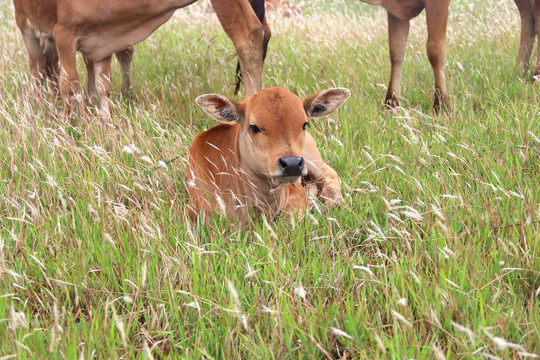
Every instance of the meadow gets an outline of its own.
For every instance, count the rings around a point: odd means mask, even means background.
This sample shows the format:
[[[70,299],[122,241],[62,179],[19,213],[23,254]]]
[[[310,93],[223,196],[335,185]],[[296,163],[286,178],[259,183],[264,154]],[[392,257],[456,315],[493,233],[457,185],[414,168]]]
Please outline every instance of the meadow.
[[[185,170],[188,147],[197,134],[217,124],[195,105],[195,96],[211,92],[233,97],[235,58],[233,45],[203,1],[176,12],[175,17],[137,47],[133,65],[134,91],[129,97],[120,95],[121,78],[118,63],[113,63],[113,122],[101,126],[97,107],[78,107],[70,124],[63,121],[62,103],[49,92],[40,97],[26,64],[27,55],[14,20],[12,1],[0,1],[0,359],[106,359],[110,358],[265,359],[534,359],[540,356],[540,133],[539,84],[515,67],[519,38],[519,16],[513,1],[452,0],[450,7],[446,77],[452,106],[439,116],[432,112],[433,74],[425,54],[426,28],[424,14],[412,22],[402,84],[402,108],[391,114],[382,105],[390,70],[384,9],[354,1],[315,0],[302,2],[303,17],[288,19],[269,13],[269,22],[273,35],[264,71],[264,86],[284,86],[302,98],[329,87],[348,87],[353,94],[346,104],[330,117],[311,120],[311,131],[325,160],[342,176],[345,204],[334,210],[319,204],[304,218],[253,219],[243,224],[232,224],[218,216],[208,224],[191,224],[185,213],[187,198]],[[84,64],[79,57],[79,72],[84,79]]]

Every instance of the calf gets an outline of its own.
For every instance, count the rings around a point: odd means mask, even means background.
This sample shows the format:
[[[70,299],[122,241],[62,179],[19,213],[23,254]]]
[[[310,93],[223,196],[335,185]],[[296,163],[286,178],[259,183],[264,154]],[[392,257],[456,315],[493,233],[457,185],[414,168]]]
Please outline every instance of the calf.
[[[433,69],[435,80],[434,110],[437,114],[442,107],[448,106],[449,102],[446,87],[445,76],[446,44],[446,30],[450,0],[360,0],[366,3],[374,5],[380,5],[386,9],[388,14],[388,25],[389,47],[391,62],[391,74],[385,101],[385,105],[390,108],[398,107],[401,94],[400,84],[406,47],[410,24],[410,20],[419,15],[425,7],[426,15],[428,36],[427,45],[427,55]]]
[[[306,130],[309,126],[308,117],[320,117],[330,114],[348,99],[351,91],[341,88],[324,90],[302,101],[292,93],[282,88],[267,88],[239,103],[220,95],[213,94],[199,96],[196,100],[197,104],[212,117],[223,123],[199,135],[190,146],[187,173],[189,195],[188,214],[193,221],[202,213],[208,216],[217,210],[231,218],[243,219],[250,214],[257,215],[266,214],[273,217],[285,210],[301,215],[307,204],[306,191],[302,184],[302,180],[308,181],[312,190],[315,185],[324,203],[331,205],[341,203],[340,179],[336,172],[322,160],[314,140]]]
[[[60,74],[59,89],[63,99],[65,115],[69,115],[71,111],[72,96],[79,90],[79,78],[76,67],[76,51],[83,52],[89,71],[89,80],[95,74],[95,85],[100,101],[102,117],[105,121],[110,119],[110,70],[111,56],[115,53],[123,50],[143,40],[169,19],[176,9],[187,6],[197,0],[24,0],[14,0],[16,19],[29,54],[29,61],[33,75],[43,78],[45,74],[55,78],[54,44],[62,70]],[[225,31],[232,40],[236,49],[246,88],[246,92],[249,96],[262,88],[263,49],[269,40],[270,33],[264,18],[264,0],[212,0],[212,4]],[[129,69],[130,54],[123,53],[125,59]],[[40,47],[40,37],[45,39],[45,48]],[[88,87],[92,91],[94,82]],[[259,18],[254,9],[262,9],[258,10]]]
[[[517,60],[518,65],[521,65],[523,72],[527,73],[529,69],[529,62],[536,38],[540,38],[540,0],[514,0],[519,10],[521,21],[521,37],[519,50]],[[540,46],[538,49],[538,54],[533,75],[536,76],[540,75]]]

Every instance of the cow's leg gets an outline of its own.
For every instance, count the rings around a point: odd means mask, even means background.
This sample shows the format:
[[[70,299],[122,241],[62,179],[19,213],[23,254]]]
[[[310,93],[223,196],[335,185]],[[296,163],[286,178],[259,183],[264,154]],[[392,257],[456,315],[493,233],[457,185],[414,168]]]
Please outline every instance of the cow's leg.
[[[249,0],[257,16],[262,23],[264,31],[263,44],[263,64],[267,54],[268,45],[271,37],[271,32],[265,17],[265,0]],[[238,77],[234,93],[236,96],[239,92],[240,86],[242,79],[240,65],[240,61],[237,66],[236,73],[237,77]]]
[[[115,55],[119,62],[121,66],[122,76],[123,80],[122,85],[122,94],[126,95],[132,92],[133,87],[132,84],[130,68],[134,53],[135,52],[134,47],[131,46],[123,50],[116,52]]]
[[[99,99],[101,114],[102,121],[105,123],[109,122],[111,118],[111,102],[110,98],[111,88],[110,74],[112,55],[102,60],[94,63],[94,68],[96,75],[96,88]]]
[[[30,68],[32,74],[37,80],[38,78],[38,83],[43,83],[47,77],[47,65],[45,56],[43,54],[40,40],[35,34],[33,30],[29,26],[25,26],[21,28],[21,32],[23,37],[23,41],[27,50],[28,54],[28,64]]]
[[[58,54],[61,67],[61,71],[59,81],[60,92],[64,103],[64,114],[67,119],[70,115],[72,110],[72,97],[79,92],[80,87],[79,76],[76,67],[76,39],[73,33],[69,29],[59,25],[56,25],[54,31],[54,37],[56,41]]]
[[[520,45],[517,60],[517,66],[521,66],[523,73],[527,73],[529,66],[529,61],[534,45],[536,33],[535,34],[534,0],[514,0],[519,10],[521,21],[521,30]]]
[[[401,89],[400,85],[402,74],[403,65],[410,23],[410,20],[401,20],[388,12],[388,25],[389,47],[391,63],[391,73],[390,80],[386,95],[385,104],[387,107],[392,108],[399,106],[399,101],[401,94]]]
[[[221,24],[227,34],[233,42],[238,56],[242,72],[242,76],[246,90],[246,97],[262,90],[263,51],[264,33],[264,26],[258,18],[252,8],[248,0],[212,0],[211,3],[215,10]]]
[[[265,60],[267,53],[268,49],[268,45],[271,38],[271,31],[265,17],[262,22],[264,31],[263,44],[263,61]]]
[[[86,101],[88,104],[92,104],[94,100],[94,96],[96,92],[96,84],[95,75],[94,62],[90,60],[90,59],[83,55],[83,56],[87,71],[87,84],[86,97]]]
[[[426,49],[428,58],[432,66],[435,80],[434,113],[438,113],[441,107],[448,107],[449,101],[446,89],[445,74],[446,50],[446,31],[448,18],[449,0],[440,0],[438,1],[427,1],[425,6],[428,33],[428,37]]]
[[[46,67],[45,60],[43,56],[40,41],[31,27],[24,12],[20,7],[20,1],[14,1],[15,11],[15,19],[22,36],[24,44],[28,53],[28,65],[34,78],[38,80],[38,84],[46,78]]]
[[[535,28],[538,39],[540,39],[540,0],[536,0],[535,3],[534,15],[535,21]],[[538,46],[537,53],[537,58],[534,72],[534,76],[536,76],[540,75],[540,46]]]
[[[31,97],[35,99],[37,106],[40,107],[42,102],[42,95],[39,86],[45,82],[47,76],[46,69],[46,61],[44,55],[43,57],[40,40],[29,27],[25,23],[25,27],[20,27],[24,43],[28,53],[28,65],[37,86],[38,90],[36,91],[31,90]]]
[[[56,44],[53,38],[50,37],[43,40],[43,45],[42,43],[43,51],[43,55],[46,61],[46,72],[49,79],[53,84],[55,90],[58,90],[58,79],[59,73],[58,54],[56,48]]]
[[[311,192],[313,182],[317,187],[322,202],[329,206],[334,206],[344,202],[341,193],[341,180],[336,171],[324,162],[321,156],[314,139],[307,131],[304,146],[304,156],[308,169],[308,182],[306,185],[307,192]]]

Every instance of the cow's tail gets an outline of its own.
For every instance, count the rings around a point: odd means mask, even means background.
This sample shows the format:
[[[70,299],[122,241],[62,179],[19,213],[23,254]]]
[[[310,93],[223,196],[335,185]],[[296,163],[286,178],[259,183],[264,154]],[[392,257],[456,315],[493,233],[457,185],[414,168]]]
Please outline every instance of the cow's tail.
[[[265,16],[265,0],[249,0],[252,7],[260,22],[263,23]],[[236,80],[237,78],[234,95],[236,95],[239,93],[240,85],[242,81],[242,77],[241,68],[238,60],[236,71]],[[263,43],[263,63],[266,56],[268,45],[268,41],[266,37]]]

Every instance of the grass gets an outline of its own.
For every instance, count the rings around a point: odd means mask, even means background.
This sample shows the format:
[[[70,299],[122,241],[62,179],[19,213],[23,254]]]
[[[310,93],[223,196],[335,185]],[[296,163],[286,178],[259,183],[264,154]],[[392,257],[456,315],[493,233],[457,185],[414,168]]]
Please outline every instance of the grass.
[[[196,134],[216,124],[194,105],[195,96],[214,92],[232,96],[235,61],[233,48],[214,15],[207,15],[200,3],[183,10],[136,49],[134,64],[134,93],[126,99],[120,95],[120,70],[114,66],[113,83],[114,120],[112,126],[100,127],[96,109],[79,107],[72,125],[62,123],[62,104],[47,93],[39,99],[26,65],[26,53],[14,21],[12,2],[1,2],[0,37],[4,49],[0,58],[0,327],[0,358],[284,358],[501,359],[537,358],[540,353],[540,133],[538,85],[514,68],[519,38],[519,16],[512,1],[453,0],[449,19],[447,77],[452,108],[440,117],[431,113],[433,77],[425,53],[425,16],[412,23],[403,80],[403,108],[393,115],[381,109],[389,72],[385,12],[380,8],[353,2],[317,1],[303,3],[304,18],[289,20],[270,14],[273,35],[264,74],[265,86],[283,86],[303,97],[330,86],[345,86],[354,93],[345,106],[329,118],[313,120],[311,130],[324,157],[343,177],[346,203],[338,209],[314,211],[302,219],[254,220],[235,226],[218,217],[208,225],[191,225],[184,214],[187,201],[185,170],[187,150]]]

